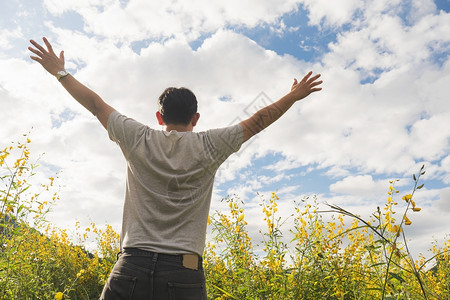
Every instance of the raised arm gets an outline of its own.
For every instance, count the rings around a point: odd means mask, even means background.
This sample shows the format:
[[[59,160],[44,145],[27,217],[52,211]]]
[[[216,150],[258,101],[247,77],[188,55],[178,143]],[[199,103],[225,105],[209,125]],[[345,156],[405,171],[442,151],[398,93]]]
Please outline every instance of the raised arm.
[[[313,92],[319,91],[323,88],[317,87],[323,82],[318,80],[320,74],[311,77],[312,72],[310,72],[299,82],[295,78],[290,92],[275,102],[257,111],[254,115],[240,123],[243,128],[244,142],[270,125],[282,116],[295,102],[304,98]]]
[[[88,110],[95,115],[104,127],[107,128],[107,122],[109,115],[115,110],[100,98],[100,96],[74,78],[72,75],[69,74],[62,77],[57,77],[62,85],[70,94],[76,100]],[[45,37],[43,39],[47,49],[46,49],[32,39],[30,42],[35,48],[31,47],[27,48],[32,52],[38,56],[29,56],[34,60],[41,64],[50,74],[57,76],[59,71],[65,71],[64,67],[65,63],[63,50],[61,51],[59,57],[55,54],[51,45]]]

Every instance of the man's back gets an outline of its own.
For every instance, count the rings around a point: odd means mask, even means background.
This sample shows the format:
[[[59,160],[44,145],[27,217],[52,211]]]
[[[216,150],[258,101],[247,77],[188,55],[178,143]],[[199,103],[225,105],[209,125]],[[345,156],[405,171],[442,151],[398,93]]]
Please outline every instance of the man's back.
[[[136,248],[161,253],[172,254],[195,253],[201,256],[203,252],[206,228],[215,173],[222,162],[231,154],[239,149],[243,141],[242,129],[240,125],[197,133],[189,131],[185,132],[155,130],[122,115],[114,111],[108,119],[108,131],[111,139],[118,143],[127,161],[127,184],[121,238],[121,248]]]

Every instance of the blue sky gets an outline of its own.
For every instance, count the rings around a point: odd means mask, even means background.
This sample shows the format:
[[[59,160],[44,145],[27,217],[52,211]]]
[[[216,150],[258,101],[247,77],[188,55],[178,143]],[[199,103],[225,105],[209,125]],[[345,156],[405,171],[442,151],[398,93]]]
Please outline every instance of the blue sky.
[[[335,203],[362,215],[368,215],[385,202],[389,180],[400,179],[397,184],[402,193],[409,193],[413,174],[425,163],[424,188],[417,195],[416,203],[423,207],[422,213],[412,216],[413,226],[407,229],[419,253],[436,238],[442,240],[448,232],[446,221],[450,213],[450,85],[449,49],[450,45],[450,1],[409,0],[379,1],[352,0],[216,1],[181,1],[53,0],[2,1],[0,13],[0,91],[2,127],[0,139],[4,144],[18,139],[32,128],[33,152],[44,153],[42,162],[44,177],[60,170],[61,198],[51,218],[61,227],[71,227],[77,219],[86,225],[92,220],[99,224],[107,222],[120,229],[125,177],[125,164],[118,150],[95,119],[68,96],[55,80],[29,59],[28,40],[47,36],[58,51],[64,49],[67,69],[94,90],[119,111],[158,129],[154,115],[157,97],[167,85],[188,86],[198,95],[201,118],[197,130],[229,125],[248,117],[260,106],[276,100],[288,91],[294,77],[301,78],[309,69],[322,74],[324,90],[296,104],[282,119],[253,139],[223,165],[217,175],[211,210],[224,209],[221,197],[236,194],[246,202],[249,217],[258,215],[257,194],[269,195],[273,191],[278,191],[282,203],[280,213],[288,216],[294,200],[317,194],[320,203]],[[258,226],[262,226],[262,217],[248,221],[253,238],[259,239]]]

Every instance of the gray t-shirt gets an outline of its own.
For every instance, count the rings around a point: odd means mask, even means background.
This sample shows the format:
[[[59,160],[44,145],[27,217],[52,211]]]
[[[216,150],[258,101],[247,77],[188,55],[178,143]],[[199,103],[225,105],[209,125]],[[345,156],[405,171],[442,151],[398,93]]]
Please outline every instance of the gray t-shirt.
[[[127,161],[127,179],[121,237],[121,249],[132,247],[160,253],[175,254],[195,253],[202,255],[204,249],[206,230],[215,173],[220,165],[234,152],[238,151],[243,141],[243,130],[239,124],[221,129],[214,129],[203,132],[184,132],[155,130],[115,111],[109,117],[107,127],[110,139],[119,145]]]

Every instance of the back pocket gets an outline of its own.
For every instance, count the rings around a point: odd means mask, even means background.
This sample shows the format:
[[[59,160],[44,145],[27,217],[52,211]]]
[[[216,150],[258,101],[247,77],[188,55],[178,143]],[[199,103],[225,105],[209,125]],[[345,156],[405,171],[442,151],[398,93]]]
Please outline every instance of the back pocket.
[[[136,277],[121,275],[115,274],[111,274],[104,288],[102,295],[105,299],[132,299],[136,281]]]
[[[201,283],[194,283],[190,284],[182,283],[174,283],[168,282],[169,290],[170,300],[206,300],[206,294],[204,285]]]

